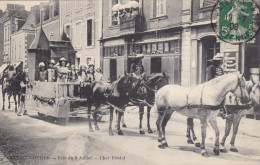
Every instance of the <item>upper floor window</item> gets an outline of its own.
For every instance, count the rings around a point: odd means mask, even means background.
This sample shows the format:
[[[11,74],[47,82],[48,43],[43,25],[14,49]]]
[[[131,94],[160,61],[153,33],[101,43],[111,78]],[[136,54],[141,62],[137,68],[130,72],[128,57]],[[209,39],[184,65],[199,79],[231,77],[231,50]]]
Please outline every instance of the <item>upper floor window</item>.
[[[76,9],[82,8],[81,7],[82,3],[81,5],[82,1],[81,3],[82,0],[77,0],[75,1],[76,5]]]
[[[91,46],[93,43],[93,32],[94,28],[93,27],[93,23],[92,19],[91,19],[87,21],[87,46]]]
[[[72,37],[70,35],[70,25],[67,25],[65,29],[65,33],[66,33],[68,37]]]
[[[112,0],[112,9],[111,10],[112,14],[111,21],[112,19],[111,24],[112,26],[119,25],[119,12],[120,11],[116,10],[113,11],[114,6],[118,5],[119,4],[120,4],[119,0]]]
[[[66,13],[71,12],[72,5],[71,4],[71,0],[66,0],[65,2],[66,6],[65,4],[66,8]]]
[[[86,3],[87,1],[87,5],[92,5],[93,4],[93,0],[87,0]]]
[[[76,23],[76,30],[75,28],[76,32],[76,36],[75,40],[76,46],[74,47],[81,47],[81,22],[77,22],[79,23]]]
[[[154,0],[153,12],[153,16],[155,17],[164,16],[166,15],[166,0]]]

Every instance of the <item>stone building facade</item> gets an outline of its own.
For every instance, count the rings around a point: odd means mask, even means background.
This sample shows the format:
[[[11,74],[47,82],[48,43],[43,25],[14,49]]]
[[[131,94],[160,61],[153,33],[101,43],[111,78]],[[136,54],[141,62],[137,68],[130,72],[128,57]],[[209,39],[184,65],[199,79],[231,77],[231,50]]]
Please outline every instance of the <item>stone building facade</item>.
[[[93,0],[79,0],[75,1],[69,0],[60,0],[60,31],[64,30],[69,38],[71,39],[73,46],[77,52],[76,57],[76,66],[83,64],[87,64],[90,62],[94,62],[96,67],[100,67],[100,45],[99,40],[101,37],[101,30],[102,10],[101,1]]]

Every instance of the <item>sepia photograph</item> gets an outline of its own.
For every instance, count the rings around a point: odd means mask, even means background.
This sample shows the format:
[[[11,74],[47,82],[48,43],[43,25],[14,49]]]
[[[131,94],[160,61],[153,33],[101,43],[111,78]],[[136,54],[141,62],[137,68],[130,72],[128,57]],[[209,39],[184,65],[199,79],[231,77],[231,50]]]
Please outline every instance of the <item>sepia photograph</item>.
[[[0,0],[0,165],[171,165],[256,165],[260,163],[260,82],[260,0]]]

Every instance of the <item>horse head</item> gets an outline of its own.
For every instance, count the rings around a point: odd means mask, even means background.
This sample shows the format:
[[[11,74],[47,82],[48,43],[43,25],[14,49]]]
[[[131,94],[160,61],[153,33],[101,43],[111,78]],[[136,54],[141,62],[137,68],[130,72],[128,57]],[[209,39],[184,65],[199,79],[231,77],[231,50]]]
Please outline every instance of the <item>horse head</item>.
[[[139,85],[141,81],[141,80],[138,79],[134,77],[130,74],[125,73],[125,75],[119,78],[117,88],[119,93],[124,95],[128,96],[134,92]]]
[[[250,97],[249,92],[247,87],[245,78],[244,78],[243,74],[239,75],[238,76],[238,82],[236,87],[233,93],[237,96],[236,97],[240,98],[241,102],[242,103],[244,104],[249,102],[250,101]]]
[[[163,73],[156,73],[151,75],[147,78],[145,82],[144,82],[147,87],[156,91],[157,90],[166,85],[169,84],[169,81],[167,76],[165,72],[161,72]]]

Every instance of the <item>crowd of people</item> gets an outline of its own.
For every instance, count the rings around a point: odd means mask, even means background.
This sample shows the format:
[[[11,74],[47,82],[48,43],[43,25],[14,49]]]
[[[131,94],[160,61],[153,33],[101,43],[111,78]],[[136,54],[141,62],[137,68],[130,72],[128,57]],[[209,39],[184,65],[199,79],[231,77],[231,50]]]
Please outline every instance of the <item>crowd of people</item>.
[[[70,65],[66,58],[62,57],[57,64],[54,60],[50,61],[47,67],[46,66],[44,62],[40,62],[39,65],[39,69],[38,73],[36,77],[36,80],[43,82],[81,82],[82,84],[86,84],[90,83],[95,80],[98,81],[103,81],[103,76],[100,68],[97,68],[95,72],[94,68],[94,64],[95,63],[91,62],[86,66],[87,65],[81,65],[79,70],[76,68],[74,64]]]

